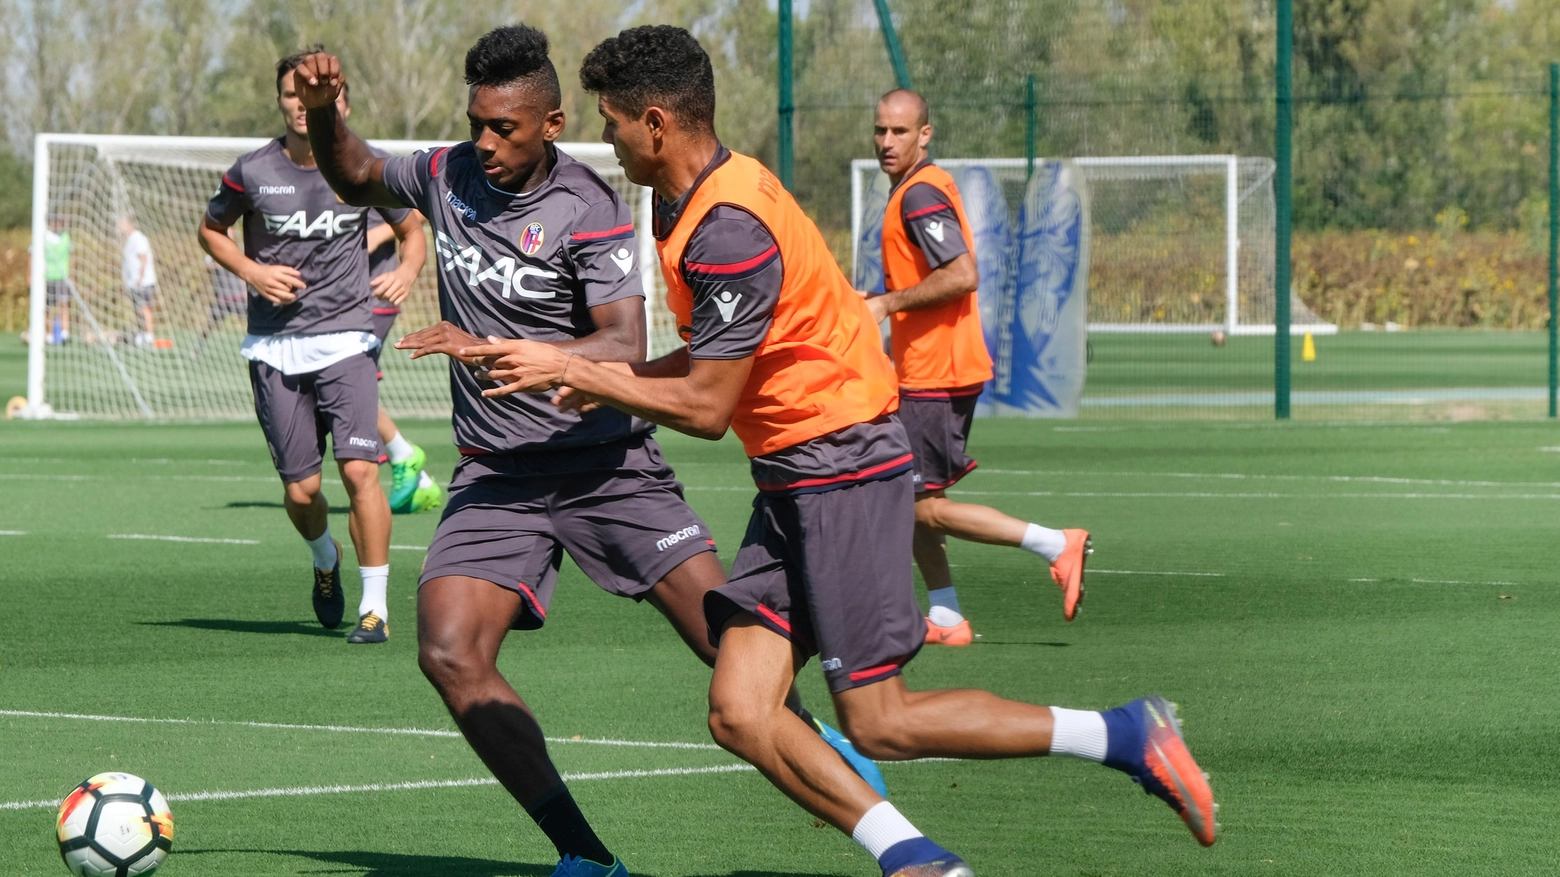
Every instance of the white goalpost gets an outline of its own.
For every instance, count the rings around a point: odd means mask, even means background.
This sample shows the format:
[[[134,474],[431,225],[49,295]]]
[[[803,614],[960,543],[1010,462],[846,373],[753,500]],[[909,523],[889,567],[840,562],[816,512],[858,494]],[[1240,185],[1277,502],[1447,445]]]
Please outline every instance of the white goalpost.
[[[1089,203],[1088,332],[1093,333],[1209,333],[1220,329],[1232,336],[1274,334],[1273,234],[1275,218],[1272,159],[1223,155],[1188,156],[1080,157],[1067,160],[1084,176]],[[854,160],[851,165],[853,265],[858,286],[871,278],[876,257],[862,252],[864,241],[880,224],[888,193],[887,181],[873,160]],[[935,159],[945,168],[982,167],[994,178],[1009,209],[1009,228],[1016,224],[1030,165],[1025,159],[1003,158],[981,159]],[[1292,333],[1332,334],[1338,331],[1291,294]],[[977,241],[977,247],[1010,243]]]
[[[35,139],[27,404],[21,415],[30,418],[129,418],[171,420],[242,420],[254,417],[245,361],[237,353],[245,328],[243,316],[217,313],[213,274],[197,239],[197,228],[222,175],[240,155],[263,146],[267,139],[41,134]],[[666,308],[651,226],[650,190],[628,183],[609,146],[602,143],[559,143],[559,148],[596,169],[624,198],[634,214],[651,355],[662,354],[679,343],[673,319]],[[446,416],[450,410],[447,366],[442,356],[413,361],[388,348],[382,356],[381,404],[394,416]],[[160,346],[131,346],[137,317],[121,280],[122,239],[115,227],[118,217],[129,214],[150,242],[159,286],[152,310]],[[387,342],[438,321],[438,254],[430,239],[427,262]],[[71,241],[68,302],[48,303],[43,242],[52,222]],[[372,145],[400,156],[447,142],[375,140]],[[59,329],[62,316],[70,321],[69,341]]]

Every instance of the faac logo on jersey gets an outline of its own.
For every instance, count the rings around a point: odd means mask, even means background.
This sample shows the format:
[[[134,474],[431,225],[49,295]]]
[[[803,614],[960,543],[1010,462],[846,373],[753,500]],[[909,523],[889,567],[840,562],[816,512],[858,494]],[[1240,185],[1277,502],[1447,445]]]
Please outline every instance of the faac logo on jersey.
[[[528,276],[551,280],[560,277],[557,272],[517,263],[513,257],[504,257],[493,261],[481,247],[474,244],[461,249],[443,230],[436,233],[436,249],[443,272],[465,271],[470,287],[479,288],[485,281],[496,281],[503,298],[508,299],[512,292],[523,298],[538,299],[551,299],[556,297],[558,291],[551,289],[538,289],[527,287],[523,282]],[[483,270],[483,261],[491,261],[491,266]]]
[[[317,233],[327,241],[337,236],[357,232],[362,226],[363,214],[358,212],[337,213],[326,209],[311,221],[305,211],[300,210],[290,214],[264,214],[265,227],[269,233],[279,236],[293,235],[302,239],[313,238]]]

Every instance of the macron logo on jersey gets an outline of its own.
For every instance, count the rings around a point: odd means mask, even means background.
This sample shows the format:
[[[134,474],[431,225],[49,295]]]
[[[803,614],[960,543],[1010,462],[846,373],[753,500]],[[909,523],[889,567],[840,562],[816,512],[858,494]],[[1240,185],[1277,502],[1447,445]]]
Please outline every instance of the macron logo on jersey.
[[[291,195],[296,193],[296,187],[292,185],[261,185],[257,187],[257,193],[264,195],[270,194],[281,195]]]
[[[939,243],[944,242],[944,231],[942,222],[938,220],[929,222],[925,226],[926,231]]]
[[[735,309],[742,296],[738,294],[734,295],[729,290],[720,292],[714,301],[725,323],[730,323],[734,316]]]
[[[463,215],[469,222],[477,222],[477,215],[475,210],[468,206],[451,192],[446,192],[446,200],[452,208]]]
[[[441,269],[446,272],[463,270],[468,274],[468,284],[475,289],[491,279],[497,281],[503,298],[508,299],[512,292],[523,298],[538,299],[556,298],[557,290],[528,288],[523,282],[526,277],[537,277],[550,280],[560,277],[556,272],[518,263],[513,257],[504,257],[494,261],[476,244],[461,249],[443,230],[436,233],[436,251],[441,260]],[[492,262],[491,267],[483,270],[484,260]]]
[[[290,214],[264,214],[265,227],[269,233],[279,236],[284,236],[290,233],[301,239],[314,238],[316,231],[326,240],[332,240],[335,236],[358,232],[364,214],[352,212],[338,214],[330,210],[324,211],[311,221],[305,211],[300,210]]]
[[[620,268],[624,276],[627,276],[633,267],[633,260],[631,252],[624,246],[609,254],[609,256],[615,265]]]

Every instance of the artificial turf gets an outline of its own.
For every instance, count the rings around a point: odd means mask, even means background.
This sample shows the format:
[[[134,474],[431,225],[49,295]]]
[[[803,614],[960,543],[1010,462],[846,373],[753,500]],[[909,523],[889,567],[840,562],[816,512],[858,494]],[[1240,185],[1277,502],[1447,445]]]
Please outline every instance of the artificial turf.
[[[1078,761],[938,762],[884,766],[896,805],[930,834],[967,857],[980,875],[1552,873],[1560,703],[1544,694],[1560,653],[1560,609],[1547,556],[1560,499],[1555,427],[1541,422],[1423,425],[980,421],[971,445],[982,464],[956,494],[1046,524],[1090,527],[1097,547],[1080,620],[1066,624],[1042,564],[1020,551],[955,542],[949,546],[962,602],[981,638],[968,649],[927,648],[906,671],[913,687],[976,686],[1034,702],[1100,709],[1154,691],[1181,703],[1191,747],[1213,778],[1225,831],[1215,848],[1203,851],[1163,805],[1114,772]],[[352,648],[311,618],[307,551],[287,524],[264,447],[255,426],[0,422],[0,531],[0,582],[7,614],[0,650],[0,843],[8,876],[63,874],[52,840],[53,808],[6,805],[60,798],[85,775],[114,768],[144,775],[172,795],[483,779],[488,774],[459,738],[217,724],[237,722],[451,730],[452,724],[415,666],[413,590],[420,552],[392,551],[390,643]],[[452,876],[549,875],[553,850],[499,787],[473,786],[173,802],[178,828],[166,874]],[[568,564],[545,629],[511,635],[500,666],[538,712],[561,769],[573,774],[731,766],[736,760],[719,750],[602,746],[587,739],[709,743],[702,716],[708,674],[649,607],[604,595]],[[875,865],[843,835],[820,827],[751,772],[577,780],[575,797],[636,875],[871,877]],[[736,443],[710,444],[663,432],[660,439],[730,563],[746,519],[751,483]],[[454,461],[445,423],[403,422],[442,482]],[[436,517],[396,517],[394,545],[427,546]],[[144,724],[16,715],[16,711],[195,720],[192,724]],[[825,717],[831,713],[814,663],[802,673],[804,698]],[[256,541],[246,544],[108,539],[116,534]]]

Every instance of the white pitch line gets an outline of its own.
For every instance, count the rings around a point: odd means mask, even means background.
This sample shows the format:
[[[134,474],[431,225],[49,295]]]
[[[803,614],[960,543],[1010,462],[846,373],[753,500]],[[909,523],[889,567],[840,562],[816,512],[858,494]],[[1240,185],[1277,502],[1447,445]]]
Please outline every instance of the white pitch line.
[[[259,540],[190,537],[142,534],[111,534],[106,537],[110,539],[163,541],[183,543],[200,543],[246,545],[256,545],[260,544]]]
[[[1311,500],[1364,499],[1457,500],[1560,500],[1560,493],[1484,494],[1456,493],[1323,493],[1305,494],[1266,492],[1093,492],[1071,491],[1008,491],[949,489],[949,495],[982,496],[1016,496],[1082,498],[1133,498],[1284,499]]]
[[[0,716],[125,723],[223,726],[265,729],[379,734],[447,738],[461,738],[459,732],[438,729],[396,728],[257,722],[246,721],[132,717],[0,709]],[[640,741],[599,738],[574,738],[548,737],[546,742],[561,744],[586,744],[641,748],[655,748],[709,750],[721,750],[718,745],[707,743]]]
[[[1098,569],[1091,568],[1086,570],[1087,574],[1109,574],[1132,575],[1161,576],[1221,577],[1227,574],[1220,572],[1182,572],[1160,571],[1141,571]]]
[[[429,546],[405,545],[391,545],[388,547],[392,550],[426,551]]]
[[[237,791],[214,791],[164,794],[169,802],[222,801],[269,797],[290,797],[335,794],[491,786],[499,784],[492,776],[459,780],[436,780],[381,784],[308,786]],[[712,774],[755,771],[749,764],[730,764],[692,768],[677,768],[586,773],[565,773],[561,775],[566,782]],[[0,811],[53,808],[60,805],[56,800],[0,802]]]
[[[1337,483],[1373,483],[1434,486],[1486,487],[1560,487],[1560,482],[1502,481],[1427,479],[1386,476],[1317,475],[1175,472],[1075,470],[1020,470],[983,468],[976,471],[991,474],[1045,476],[1155,477],[1185,479],[1301,481],[1319,481]]]
[[[0,536],[24,536],[28,534],[25,531],[11,530],[0,530]]]

